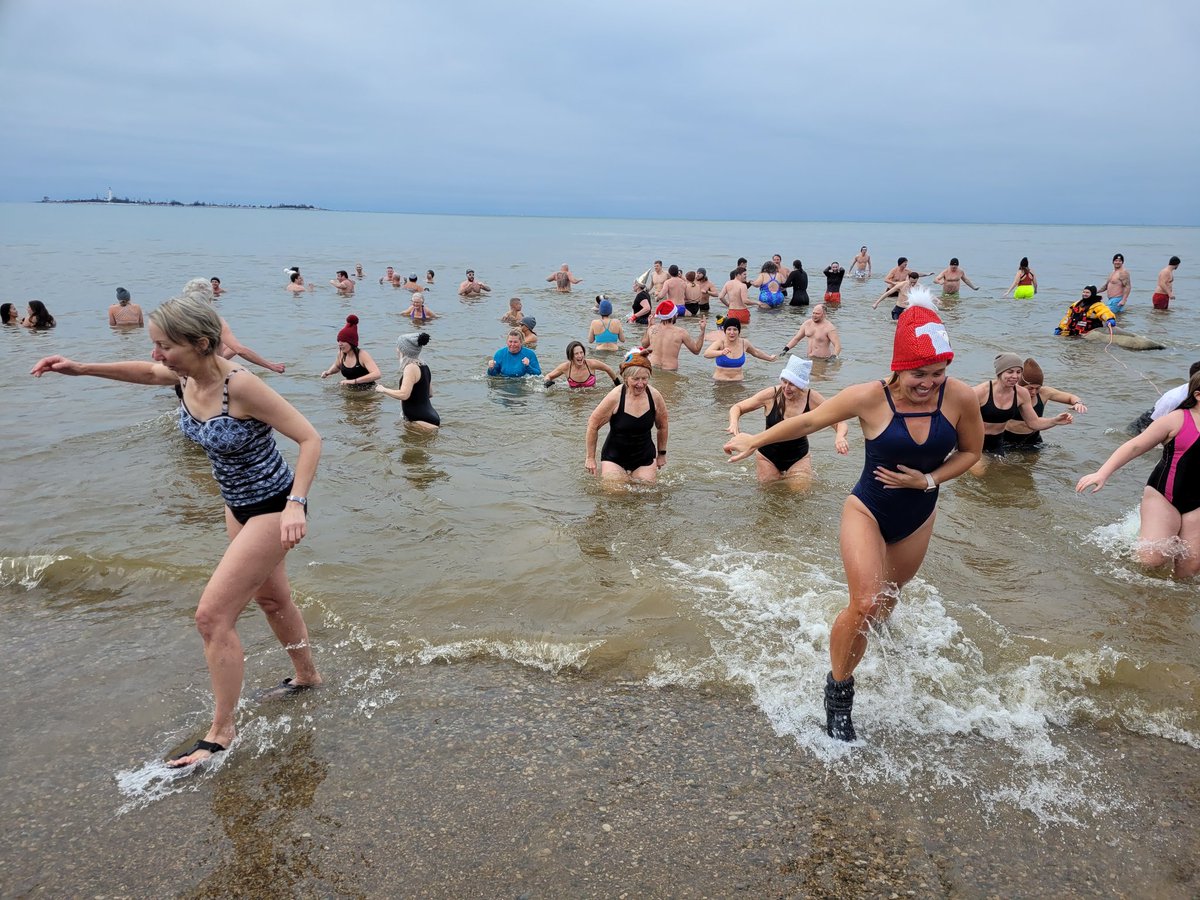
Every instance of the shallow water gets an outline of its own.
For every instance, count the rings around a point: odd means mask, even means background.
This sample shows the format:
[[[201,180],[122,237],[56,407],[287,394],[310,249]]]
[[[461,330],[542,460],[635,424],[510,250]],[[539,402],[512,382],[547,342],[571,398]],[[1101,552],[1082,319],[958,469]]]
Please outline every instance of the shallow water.
[[[218,305],[242,341],[289,366],[285,376],[262,375],[316,424],[325,441],[306,542],[288,558],[321,665],[354,728],[371,729],[412,667],[442,661],[509,660],[536,673],[574,672],[609,683],[730,689],[816,762],[866,785],[885,782],[913,791],[950,782],[985,807],[1018,810],[1045,824],[1084,822],[1133,800],[1113,795],[1104,760],[1079,749],[1090,733],[1121,729],[1192,752],[1200,745],[1200,619],[1196,585],[1141,571],[1132,558],[1140,491],[1154,459],[1133,462],[1097,496],[1077,498],[1072,485],[1124,440],[1123,426],[1183,377],[1196,352],[1198,279],[1181,268],[1174,310],[1150,310],[1154,274],[1172,252],[1195,260],[1200,230],[1155,228],[671,222],[435,217],[347,213],[0,205],[9,301],[41,297],[60,322],[52,332],[0,331],[5,400],[1,589],[12,651],[1,664],[12,731],[2,777],[12,787],[51,779],[41,760],[121,721],[125,756],[92,762],[74,777],[106,798],[93,813],[135,814],[158,796],[156,759],[204,728],[208,682],[190,613],[224,545],[219,496],[203,456],[176,432],[171,391],[25,374],[36,358],[55,352],[93,361],[147,356],[146,335],[110,332],[104,314],[118,284],[148,311],[195,276],[219,275],[229,292]],[[861,434],[852,426],[850,456],[835,455],[831,433],[813,437],[816,483],[807,493],[757,485],[751,465],[728,465],[721,452],[729,404],[775,381],[782,364],[750,360],[744,386],[711,383],[709,363],[684,355],[680,374],[654,376],[671,412],[669,464],[657,486],[605,491],[582,470],[585,418],[604,394],[485,379],[484,362],[504,340],[499,318],[514,294],[537,319],[543,370],[556,365],[568,340],[584,335],[599,290],[628,305],[628,284],[654,258],[706,266],[717,282],[736,256],[804,258],[817,296],[820,267],[869,244],[879,273],[901,252],[921,271],[939,271],[952,254],[982,288],[943,310],[957,356],[950,373],[973,384],[991,374],[990,358],[1006,348],[1040,359],[1049,384],[1081,394],[1090,412],[1049,433],[1042,452],[994,461],[984,477],[965,476],[944,490],[929,558],[860,668],[856,720],[866,744],[849,752],[818,730],[829,624],[846,597],[836,538],[841,505],[862,464]],[[317,375],[334,359],[334,336],[349,311],[361,316],[360,340],[394,380],[394,342],[408,296],[374,282],[389,262],[400,272],[438,270],[427,360],[444,429],[433,438],[407,432],[396,403],[372,394],[347,395]],[[1136,290],[1122,325],[1167,344],[1166,351],[1136,354],[1050,335],[1081,283],[1100,281],[1115,249],[1126,253]],[[847,384],[885,375],[892,334],[879,276],[866,286],[847,280],[842,308],[832,312],[846,351],[813,382],[827,397]],[[244,618],[248,690],[277,682],[286,662],[255,611]],[[295,300],[282,290],[284,265],[297,264],[318,284],[361,261],[368,275],[351,301],[323,289]],[[746,336],[772,353],[791,337],[804,315],[788,308],[754,317]],[[1044,289],[1033,302],[995,300],[1027,253]],[[278,728],[245,709],[240,745],[266,754]],[[494,288],[487,300],[465,304],[454,291],[467,265]],[[543,279],[565,260],[584,281],[571,296],[556,295]],[[320,717],[286,723],[293,732],[321,726]]]

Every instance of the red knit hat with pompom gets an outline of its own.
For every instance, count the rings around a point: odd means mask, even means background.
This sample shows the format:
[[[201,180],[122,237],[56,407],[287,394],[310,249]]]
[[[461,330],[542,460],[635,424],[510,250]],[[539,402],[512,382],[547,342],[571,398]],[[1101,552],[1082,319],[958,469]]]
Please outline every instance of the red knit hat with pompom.
[[[937,313],[929,290],[919,286],[909,292],[910,305],[901,314],[897,322],[891,366],[892,372],[916,369],[942,362],[950,362],[954,355],[945,327]]]
[[[337,333],[337,342],[345,342],[356,348],[359,346],[358,330],[357,326],[359,319],[355,314],[349,314],[346,320],[347,324]]]

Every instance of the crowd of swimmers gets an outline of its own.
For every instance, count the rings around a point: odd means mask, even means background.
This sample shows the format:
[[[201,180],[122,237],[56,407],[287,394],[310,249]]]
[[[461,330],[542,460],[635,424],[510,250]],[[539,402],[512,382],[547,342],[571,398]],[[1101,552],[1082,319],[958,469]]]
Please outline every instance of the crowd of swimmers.
[[[718,290],[704,271],[655,264],[635,280],[628,324],[620,320],[608,295],[596,296],[596,316],[585,338],[568,342],[564,361],[544,375],[536,351],[537,323],[514,297],[501,321],[512,328],[485,367],[495,377],[542,377],[547,388],[562,380],[569,389],[592,389],[602,374],[612,385],[588,416],[583,436],[585,470],[615,487],[624,482],[653,483],[668,460],[669,412],[663,394],[650,383],[653,370],[677,370],[682,349],[712,360],[717,381],[739,381],[749,356],[768,362],[788,356],[775,385],[755,392],[728,408],[729,461],[754,458],[759,481],[806,486],[812,476],[810,434],[832,427],[836,453],[850,451],[847,422],[858,419],[866,458],[860,477],[842,506],[841,545],[849,598],[832,625],[824,699],[827,733],[836,740],[853,741],[854,672],[866,651],[870,630],[887,617],[923,561],[932,535],[940,486],[972,470],[980,473],[984,452],[1037,445],[1043,430],[1069,424],[1087,408],[1079,394],[1047,385],[1037,360],[1006,352],[995,355],[994,377],[973,386],[946,374],[955,354],[934,297],[901,256],[876,304],[892,296],[895,330],[889,378],[847,386],[827,398],[811,386],[814,361],[835,358],[843,348],[826,308],[838,304],[845,272],[836,261],[825,268],[826,296],[777,355],[757,347],[743,334],[750,320],[750,287],[757,287],[760,308],[778,307],[791,291],[792,305],[808,306],[808,278],[799,259],[784,267],[778,254],[751,280],[742,258]],[[237,356],[280,373],[285,370],[238,341],[212,304],[223,290],[216,278],[190,280],[181,293],[144,317],[152,344],[151,362],[83,363],[52,355],[36,362],[32,374],[87,375],[138,384],[172,386],[179,396],[178,427],[207,453],[222,494],[229,542],[195,612],[214,688],[214,718],[204,737],[169,762],[183,768],[226,751],[236,734],[234,715],[242,687],[243,651],[234,626],[251,599],[261,607],[293,664],[293,673],[268,693],[282,697],[320,685],[302,617],[292,601],[285,566],[286,552],[305,538],[309,492],[321,453],[321,438],[302,413],[233,359]],[[1138,556],[1147,566],[1171,566],[1177,578],[1200,572],[1200,362],[1184,385],[1165,395],[1136,436],[1115,451],[1099,471],[1080,478],[1075,490],[1100,490],[1122,466],[1161,444],[1163,453],[1143,492]],[[338,376],[346,390],[373,390],[400,401],[404,418],[416,429],[434,432],[442,423],[431,403],[432,375],[420,352],[432,341],[424,329],[400,336],[396,349],[401,374],[397,390],[384,386],[380,366],[359,343],[359,316],[350,313],[337,334],[335,357],[320,377]],[[1103,290],[1089,285],[1080,301],[1109,325],[1129,299],[1131,284],[1119,253]],[[436,316],[417,300],[432,286],[435,276],[399,278],[390,266],[380,281],[412,294],[405,316],[422,325]],[[139,327],[144,315],[121,287],[108,316],[112,325]],[[945,300],[974,285],[954,258],[935,280]],[[1179,260],[1173,256],[1156,284],[1154,307],[1167,309]],[[477,301],[492,290],[469,269],[457,292],[464,302]],[[1037,290],[1037,279],[1024,258],[1010,291],[1018,297]],[[23,325],[45,328],[55,324],[43,304],[31,300]],[[332,285],[349,297],[365,276],[359,264],[353,276],[340,269]],[[547,278],[563,294],[582,281],[564,264]],[[864,245],[848,271],[861,282],[871,278],[871,256]],[[275,431],[298,444],[294,468],[277,451]],[[286,288],[293,293],[311,290],[296,267],[288,267]],[[711,338],[706,329],[713,298],[726,309]],[[744,417],[762,409],[764,430],[742,431]],[[1043,415],[1048,401],[1071,407],[1053,416]],[[623,324],[644,328],[636,341],[627,340]],[[698,318],[698,336],[678,324],[688,317]],[[1070,315],[1060,330],[1069,335],[1080,331]],[[788,355],[806,341],[806,357]]]

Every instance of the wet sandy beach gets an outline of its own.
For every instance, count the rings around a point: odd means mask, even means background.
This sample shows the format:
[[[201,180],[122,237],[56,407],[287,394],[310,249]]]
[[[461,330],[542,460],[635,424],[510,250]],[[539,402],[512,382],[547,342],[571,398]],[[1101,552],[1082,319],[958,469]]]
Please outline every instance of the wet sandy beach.
[[[247,711],[250,725],[221,766],[176,781],[177,792],[130,807],[102,762],[105,751],[129,752],[101,734],[70,780],[60,777],[66,757],[46,755],[40,780],[1,779],[8,809],[0,842],[5,895],[174,896],[661,897],[956,897],[1069,896],[1195,897],[1200,888],[1200,757],[1191,749],[1122,732],[1082,731],[1062,739],[1093,742],[1117,791],[1141,800],[1119,814],[1075,825],[1043,826],[1030,814],[1002,804],[987,808],[952,784],[915,792],[893,784],[848,782],[771,730],[763,716],[734,691],[663,689],[576,675],[547,676],[507,663],[411,666],[379,692],[389,700],[377,713],[337,712],[337,688]],[[987,751],[964,737],[961,752]]]

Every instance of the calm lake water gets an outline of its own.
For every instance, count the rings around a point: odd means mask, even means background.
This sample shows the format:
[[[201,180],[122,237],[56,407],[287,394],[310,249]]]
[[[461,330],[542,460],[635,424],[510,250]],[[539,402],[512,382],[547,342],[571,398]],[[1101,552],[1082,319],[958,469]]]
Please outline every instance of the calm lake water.
[[[1082,751],[1073,736],[1120,728],[1193,751],[1200,746],[1200,609],[1196,585],[1141,571],[1131,558],[1139,497],[1154,457],[1131,463],[1097,497],[1077,498],[1072,486],[1125,439],[1124,426],[1180,380],[1198,353],[1200,229],[1130,227],[752,223],[488,218],[30,204],[2,206],[6,302],[42,298],[60,323],[50,332],[0,331],[4,407],[0,590],[11,647],[0,666],[7,702],[6,785],[50,781],[52,748],[90,744],[119,721],[120,749],[84,777],[102,799],[90,816],[132,815],[175,790],[154,760],[201,729],[210,704],[203,656],[190,620],[196,600],[225,544],[219,496],[204,456],[177,432],[173,393],[90,379],[28,378],[33,361],[52,352],[95,361],[148,357],[147,335],[109,330],[105,311],[121,285],[148,311],[194,277],[219,276],[228,291],[218,306],[242,341],[288,366],[285,375],[257,372],[313,421],[325,440],[306,543],[289,555],[289,570],[334,701],[299,729],[339,722],[365,730],[386,712],[400,672],[437,661],[508,660],[537,673],[575,669],[588,679],[739,691],[781,735],[851,780],[963,785],[983,803],[1015,806],[1048,823],[1097,814],[1114,802],[1104,762]],[[706,269],[719,285],[737,257],[803,259],[819,297],[826,263],[848,263],[859,245],[869,245],[878,275],[866,285],[847,280],[835,321],[845,352],[813,381],[822,393],[886,374],[893,331],[888,302],[872,312],[883,272],[903,254],[919,272],[939,271],[953,255],[980,287],[942,312],[957,354],[949,374],[973,384],[991,376],[991,358],[1003,349],[1038,358],[1050,385],[1081,394],[1090,411],[1051,433],[1041,453],[994,461],[984,477],[964,476],[944,490],[929,558],[860,668],[856,721],[866,744],[849,752],[823,736],[820,704],[830,622],[846,598],[837,540],[840,506],[862,467],[862,436],[853,424],[849,457],[835,455],[830,432],[813,438],[816,481],[808,493],[757,485],[751,464],[729,465],[721,452],[729,405],[776,381],[783,364],[749,360],[745,385],[712,384],[710,362],[685,354],[679,374],[653,376],[670,409],[670,462],[657,486],[606,492],[583,471],[585,419],[604,393],[484,378],[485,361],[504,341],[499,318],[514,295],[537,320],[543,370],[558,363],[569,340],[584,337],[601,290],[628,310],[630,282],[655,259]],[[344,391],[318,375],[335,357],[335,334],[350,311],[360,316],[360,341],[395,382],[394,347],[409,294],[376,284],[386,264],[400,272],[436,270],[427,360],[444,428],[433,438],[405,430],[397,401]],[[1161,341],[1168,349],[1138,354],[1050,333],[1082,284],[1102,281],[1115,251],[1124,252],[1135,288],[1122,326]],[[253,609],[243,621],[248,691],[277,682],[287,662]],[[754,316],[747,337],[776,353],[806,314],[787,308]],[[1151,310],[1154,275],[1172,253],[1184,258],[1171,311]],[[1043,288],[1033,302],[997,299],[1027,254]],[[367,274],[353,299],[337,298],[327,280],[360,261]],[[469,266],[493,291],[481,302],[460,302],[454,289]],[[584,283],[559,296],[544,278],[565,261]],[[291,263],[322,289],[294,298],[282,289]],[[246,708],[242,740],[269,744],[271,728]]]

